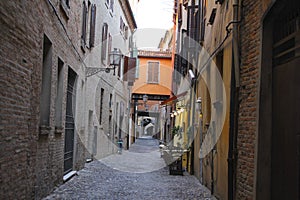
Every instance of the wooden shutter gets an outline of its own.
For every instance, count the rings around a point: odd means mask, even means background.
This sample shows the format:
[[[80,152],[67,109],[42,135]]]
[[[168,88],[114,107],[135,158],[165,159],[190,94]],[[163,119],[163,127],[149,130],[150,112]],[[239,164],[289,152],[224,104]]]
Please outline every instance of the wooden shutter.
[[[106,58],[107,46],[107,39],[108,29],[108,25],[106,23],[103,25],[102,32],[102,42],[101,46],[102,44],[101,51],[101,60],[103,64],[107,64],[105,62]]]
[[[148,78],[148,83],[152,83],[153,81],[153,67],[152,62],[149,62],[148,65],[148,76],[147,80]]]
[[[124,81],[128,81],[128,73],[127,75],[128,71],[128,67],[129,63],[128,64],[129,60],[128,62],[129,58],[130,57],[125,56],[124,59],[124,70],[123,79]]]
[[[206,0],[201,0],[201,2],[200,0],[201,4],[200,8],[199,8],[201,12],[200,15],[200,20],[201,24],[200,35],[199,37],[200,41],[204,41],[205,32],[206,22]]]
[[[157,62],[148,62],[148,83],[158,83],[159,81],[159,63]]]
[[[85,1],[83,3],[82,21],[82,30],[81,43],[82,47],[85,47],[86,43],[86,28],[87,12],[87,7]]]
[[[136,69],[135,71],[136,65],[136,58],[132,58],[125,56],[124,61],[124,74],[123,79],[124,81],[128,81],[128,85],[131,86],[132,86],[135,80],[135,75]]]
[[[107,64],[109,65],[110,64],[110,60],[109,55],[111,53],[112,49],[112,37],[110,33],[108,33],[108,51],[107,56],[108,54]]]
[[[94,47],[95,39],[95,34],[96,18],[96,6],[97,5],[93,4],[91,9],[91,13],[90,28],[90,47]]]
[[[158,62],[154,62],[153,65],[153,81],[154,83],[158,83],[159,81],[159,63]]]

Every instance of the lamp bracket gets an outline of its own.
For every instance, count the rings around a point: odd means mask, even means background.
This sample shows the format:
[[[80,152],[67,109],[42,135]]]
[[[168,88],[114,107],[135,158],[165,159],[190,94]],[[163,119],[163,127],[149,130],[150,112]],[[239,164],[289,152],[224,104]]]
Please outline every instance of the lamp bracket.
[[[116,68],[114,67],[100,67],[102,68],[98,67],[86,67],[86,77],[89,77],[94,75],[101,71],[106,71],[104,72],[109,73],[111,69],[112,70]]]

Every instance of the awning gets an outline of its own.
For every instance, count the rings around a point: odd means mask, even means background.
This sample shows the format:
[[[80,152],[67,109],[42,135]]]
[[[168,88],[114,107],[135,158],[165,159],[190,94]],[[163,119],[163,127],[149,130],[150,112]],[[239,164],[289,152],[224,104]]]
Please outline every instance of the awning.
[[[187,91],[184,92],[180,94],[176,95],[175,95],[168,99],[162,102],[161,101],[161,105],[173,104],[171,103],[178,101],[179,98],[184,96],[189,92]]]

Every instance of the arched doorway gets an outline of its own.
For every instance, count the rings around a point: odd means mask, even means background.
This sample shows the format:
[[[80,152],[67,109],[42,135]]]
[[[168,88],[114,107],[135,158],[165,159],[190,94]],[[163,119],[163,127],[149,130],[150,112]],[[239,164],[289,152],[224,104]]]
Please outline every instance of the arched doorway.
[[[265,18],[263,24],[263,35],[261,81],[260,102],[259,120],[257,174],[257,199],[299,199],[300,177],[300,76],[300,4],[299,0],[281,0],[276,2]]]

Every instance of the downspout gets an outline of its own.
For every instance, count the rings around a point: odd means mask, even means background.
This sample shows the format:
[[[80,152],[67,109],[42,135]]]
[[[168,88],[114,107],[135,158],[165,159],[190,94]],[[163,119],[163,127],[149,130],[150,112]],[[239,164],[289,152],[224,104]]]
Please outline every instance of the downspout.
[[[238,88],[240,85],[239,77],[240,73],[239,66],[239,57],[238,40],[238,25],[239,19],[238,21],[239,16],[238,11],[239,13],[239,0],[233,0],[233,21],[235,22],[233,25],[233,49],[234,61],[235,77],[236,87]]]
[[[230,120],[229,139],[228,162],[228,200],[233,200],[235,196],[235,174],[236,152],[236,148],[238,129],[238,122],[239,102],[239,98],[240,76],[239,78],[240,73],[239,64],[240,66],[239,59],[238,39],[239,5],[239,0],[233,0],[233,43],[232,41],[233,47],[233,61],[231,73],[232,73],[231,80],[230,104]]]

